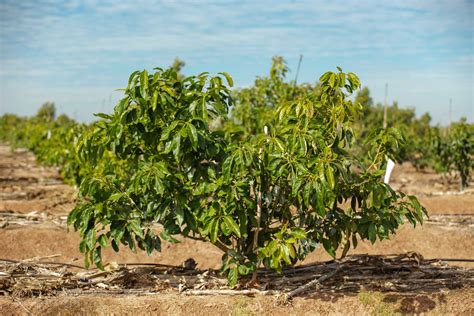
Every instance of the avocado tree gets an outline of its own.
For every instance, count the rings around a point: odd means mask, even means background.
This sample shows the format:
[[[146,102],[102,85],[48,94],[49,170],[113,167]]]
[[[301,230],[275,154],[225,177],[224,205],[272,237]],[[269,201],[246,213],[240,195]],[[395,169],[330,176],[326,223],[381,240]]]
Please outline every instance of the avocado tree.
[[[77,186],[81,180],[81,175],[88,172],[85,164],[81,163],[78,158],[76,151],[76,143],[80,134],[84,132],[88,127],[84,124],[79,124],[64,114],[62,114],[56,117],[56,113],[54,103],[45,102],[34,117],[20,117],[10,114],[6,114],[0,117],[0,140],[8,142],[12,149],[21,147],[26,148],[35,154],[36,161],[41,164],[52,166],[57,166],[63,178],[66,182]]]
[[[138,247],[150,254],[155,250],[160,251],[162,240],[177,242],[176,236],[208,241],[223,251],[222,271],[227,275],[231,286],[235,286],[239,276],[251,274],[261,265],[280,271],[284,266],[293,264],[321,245],[333,258],[340,246],[344,255],[361,240],[368,239],[373,243],[378,239],[388,238],[405,219],[414,224],[422,221],[424,210],[415,197],[396,192],[379,180],[387,157],[391,157],[401,138],[395,129],[378,130],[370,134],[368,155],[371,163],[365,164],[347,150],[353,141],[351,122],[362,108],[350,101],[349,96],[360,87],[359,78],[354,73],[328,72],[321,76],[317,93],[309,89],[292,97],[285,97],[276,103],[272,117],[255,115],[261,122],[248,124],[250,132],[241,129],[235,121],[230,125],[229,110],[234,105],[229,86],[233,85],[231,77],[226,72],[213,77],[205,73],[189,77],[180,77],[173,68],[165,70],[157,68],[155,72],[137,71],[130,76],[124,95],[111,115],[98,114],[99,120],[79,141],[77,150],[82,163],[97,166],[80,184],[80,201],[67,219],[82,236],[80,249],[85,255],[86,266],[93,263],[102,268],[101,250],[110,245],[117,251],[122,244],[135,252]],[[211,127],[216,120],[222,121],[221,127]]]
[[[438,127],[433,129],[434,132],[432,144],[432,148],[434,158],[436,171],[442,172],[446,180],[446,176],[453,171],[456,171],[460,179],[460,190],[462,191],[468,186],[474,164],[474,148],[473,144],[474,140],[474,125],[467,123],[465,118],[463,118],[458,122],[453,123],[446,129],[442,129]]]
[[[223,124],[223,129],[227,130],[231,129],[235,132],[239,131],[244,134],[256,135],[262,132],[265,124],[273,124],[276,118],[276,111],[279,105],[289,102],[309,94],[319,94],[319,85],[303,84],[298,85],[293,81],[286,81],[287,74],[290,70],[281,56],[275,56],[272,60],[272,64],[268,77],[257,77],[253,85],[249,87],[232,90],[232,97],[235,103],[230,112],[230,119]]]
[[[451,143],[453,155],[452,157],[454,168],[459,172],[460,180],[460,190],[463,191],[468,186],[472,170],[474,167],[474,125],[467,123],[465,118],[463,118],[458,122],[453,124],[451,131]]]

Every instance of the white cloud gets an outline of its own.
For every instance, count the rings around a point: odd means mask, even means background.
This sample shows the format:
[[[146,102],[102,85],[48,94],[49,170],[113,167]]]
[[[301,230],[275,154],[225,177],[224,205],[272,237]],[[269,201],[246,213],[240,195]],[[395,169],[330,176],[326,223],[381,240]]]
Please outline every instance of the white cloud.
[[[143,1],[21,1],[5,0],[0,5],[0,33],[1,47],[0,82],[3,96],[6,82],[11,89],[21,91],[24,79],[39,87],[28,93],[39,98],[44,96],[36,93],[55,85],[67,88],[72,82],[75,90],[84,91],[77,96],[70,90],[55,91],[65,94],[57,97],[72,102],[68,94],[87,102],[93,102],[85,97],[92,81],[111,90],[124,81],[128,72],[136,68],[153,66],[157,63],[168,63],[175,55],[185,58],[192,71],[200,67],[217,68],[228,67],[242,72],[235,74],[243,84],[250,82],[261,68],[255,68],[255,60],[264,60],[265,65],[272,54],[279,54],[292,58],[303,52],[306,62],[329,63],[331,67],[343,63],[361,70],[361,77],[397,80],[412,73],[433,71],[430,76],[438,76],[442,69],[464,66],[463,74],[472,73],[473,35],[472,1],[395,1],[385,2],[364,0],[355,2],[327,1]],[[302,79],[314,78],[315,74],[302,69]],[[464,91],[467,101],[472,106],[472,92]],[[384,78],[387,69],[395,78]],[[8,98],[2,97],[2,102],[14,102]],[[404,71],[389,71],[394,68]]]

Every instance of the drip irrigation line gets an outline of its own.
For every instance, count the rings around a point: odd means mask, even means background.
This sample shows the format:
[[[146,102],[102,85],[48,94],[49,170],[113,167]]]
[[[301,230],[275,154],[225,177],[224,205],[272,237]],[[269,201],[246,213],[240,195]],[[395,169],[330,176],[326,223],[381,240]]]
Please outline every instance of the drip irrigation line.
[[[450,262],[474,262],[474,259],[464,259],[448,258],[437,258],[435,259],[427,259],[430,260],[436,260]]]
[[[50,265],[65,266],[77,268],[85,270],[87,270],[86,268],[78,265],[66,263],[59,262],[43,261],[26,261],[18,260],[6,259],[0,258],[0,262],[20,263],[21,264],[41,264]]]

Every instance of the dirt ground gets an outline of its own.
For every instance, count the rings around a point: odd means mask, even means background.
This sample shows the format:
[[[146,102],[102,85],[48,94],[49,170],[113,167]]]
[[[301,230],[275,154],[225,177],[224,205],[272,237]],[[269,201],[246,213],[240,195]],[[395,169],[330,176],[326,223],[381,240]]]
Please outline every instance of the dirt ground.
[[[290,306],[277,304],[273,298],[261,296],[251,297],[240,296],[236,297],[223,296],[205,297],[183,297],[177,294],[153,296],[96,296],[40,298],[29,299],[22,301],[13,301],[8,298],[0,298],[0,307],[3,315],[23,314],[27,315],[28,311],[37,315],[112,315],[124,314],[143,315],[384,315],[407,314],[456,315],[472,315],[474,311],[474,306],[472,299],[474,293],[472,289],[434,294],[402,294],[396,293],[362,292],[355,295],[328,295],[303,298],[296,298]]]
[[[280,314],[304,315],[325,314],[350,314],[354,315],[412,313],[426,313],[439,315],[454,314],[474,315],[473,288],[422,293],[361,292],[344,295],[313,292],[304,297],[296,298],[289,307],[278,305],[273,297],[263,296],[250,297],[240,296],[227,296],[201,297],[166,294],[150,296],[121,295],[117,296],[71,296],[41,297],[22,299],[0,296],[0,315],[21,314],[157,314],[236,315],[259,314],[269,315]],[[413,227],[406,224],[389,240],[373,244],[361,243],[353,253],[382,254],[395,254],[415,251],[427,258],[460,259],[474,259],[474,184],[461,195],[456,181],[448,183],[432,171],[419,172],[409,165],[396,166],[392,178],[391,187],[418,196],[432,218],[422,226]],[[8,146],[0,145],[0,214],[48,214],[52,216],[66,215],[74,204],[75,189],[62,183],[56,169],[38,166],[31,154],[23,151],[12,152]],[[22,259],[58,255],[50,260],[82,265],[82,256],[78,249],[79,235],[59,225],[13,225],[0,218],[0,259]],[[104,253],[104,261],[121,263],[146,262],[180,265],[191,256],[197,262],[200,269],[219,268],[222,253],[212,245],[182,238],[180,244],[165,244],[161,253],[148,256],[142,253],[135,254],[125,249],[117,253],[107,248]],[[329,256],[321,248],[309,256],[304,263],[330,260]],[[474,268],[474,264],[466,262],[453,262],[453,264]]]

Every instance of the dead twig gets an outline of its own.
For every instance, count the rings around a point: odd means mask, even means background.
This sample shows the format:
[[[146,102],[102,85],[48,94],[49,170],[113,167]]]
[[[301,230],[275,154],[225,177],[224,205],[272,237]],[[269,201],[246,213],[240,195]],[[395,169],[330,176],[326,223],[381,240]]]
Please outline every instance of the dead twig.
[[[334,270],[320,277],[301,286],[300,286],[293,290],[285,294],[284,295],[284,302],[286,303],[291,299],[296,296],[305,292],[314,287],[318,290],[321,285],[321,283],[333,277],[338,274],[343,270],[344,266],[342,264],[341,266]]]
[[[20,261],[22,262],[36,262],[40,261],[44,259],[48,259],[60,257],[62,255],[60,254],[56,254],[52,255],[44,256],[32,257],[34,258],[24,259]]]

